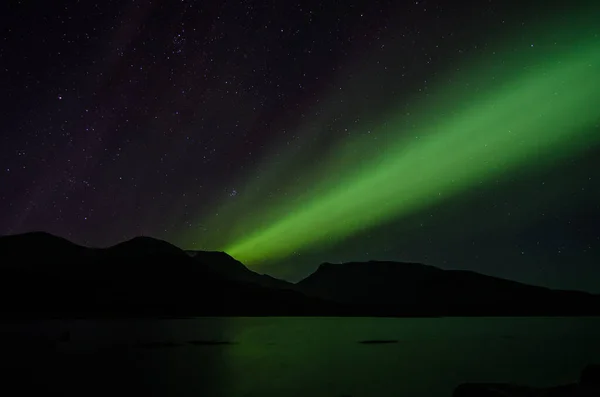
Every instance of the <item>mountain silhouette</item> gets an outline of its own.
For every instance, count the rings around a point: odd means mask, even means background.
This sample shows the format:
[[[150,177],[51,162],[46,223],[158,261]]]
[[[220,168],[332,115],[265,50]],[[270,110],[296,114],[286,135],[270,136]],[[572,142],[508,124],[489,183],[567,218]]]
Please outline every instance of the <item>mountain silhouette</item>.
[[[182,258],[186,256],[184,251],[177,247],[165,241],[145,236],[139,236],[127,241],[115,245],[104,250],[105,254],[134,259],[139,259],[155,257],[165,257]]]
[[[57,264],[67,264],[79,261],[91,252],[91,249],[78,245],[67,240],[44,232],[32,232],[19,235],[0,236],[0,250],[1,255],[0,268],[5,269],[13,266],[21,268],[31,266],[35,266]]]
[[[101,316],[268,316],[272,315],[387,316],[494,316],[539,315],[583,315],[600,314],[600,296],[582,292],[553,290],[466,271],[447,270],[416,263],[382,262],[323,264],[313,274],[296,284],[253,272],[240,262],[223,252],[185,251],[167,242],[149,237],[137,237],[107,248],[88,248],[49,234],[37,232],[0,237],[0,309],[6,316],[52,316],[56,317]]]
[[[244,283],[251,283],[270,288],[283,289],[293,289],[295,284],[263,274],[259,274],[250,270],[240,262],[224,252],[212,251],[186,251],[193,259],[202,264],[216,274],[220,275],[228,279]]]
[[[319,266],[317,271],[298,283],[297,289],[308,295],[343,303],[375,307],[375,312],[441,315],[572,315],[596,314],[600,313],[600,296],[578,291],[554,290],[481,274],[472,271],[446,270],[421,264],[379,261],[337,264],[325,263]]]
[[[28,233],[26,234],[0,237],[0,310],[7,315],[24,316],[189,316],[212,315],[317,315],[333,313],[339,305],[308,297],[297,291],[265,288],[253,283],[241,282],[214,271],[214,266],[209,266],[192,257],[184,251],[164,241],[142,236],[107,248],[88,248],[73,244],[61,238],[44,233]]]

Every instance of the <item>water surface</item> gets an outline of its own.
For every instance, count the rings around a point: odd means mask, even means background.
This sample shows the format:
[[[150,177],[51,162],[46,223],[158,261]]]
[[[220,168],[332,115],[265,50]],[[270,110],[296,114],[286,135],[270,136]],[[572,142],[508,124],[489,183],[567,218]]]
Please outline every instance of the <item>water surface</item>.
[[[507,382],[546,386],[573,382],[587,363],[600,362],[600,318],[444,318],[422,319],[370,318],[200,318],[169,320],[94,320],[50,321],[33,324],[5,324],[0,326],[7,340],[11,332],[26,333],[37,340],[59,341],[48,347],[33,343],[28,346],[11,346],[20,354],[4,355],[4,376],[26,377],[22,387],[36,387],[86,395],[113,393],[143,393],[147,395],[192,396],[334,396],[383,396],[448,397],[459,383],[468,381]]]

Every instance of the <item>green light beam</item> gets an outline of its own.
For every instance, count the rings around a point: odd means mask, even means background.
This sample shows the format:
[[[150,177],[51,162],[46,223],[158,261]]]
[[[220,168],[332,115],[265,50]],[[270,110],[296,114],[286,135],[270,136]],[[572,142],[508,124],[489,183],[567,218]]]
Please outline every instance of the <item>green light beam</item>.
[[[287,213],[223,249],[248,265],[285,257],[294,252],[334,242],[389,220],[424,208],[448,197],[466,191],[477,184],[501,177],[520,167],[540,167],[576,153],[600,139],[596,127],[599,117],[596,104],[600,102],[600,42],[596,36],[573,49],[513,71],[499,79],[494,87],[451,105],[445,103],[431,123],[423,111],[408,139],[406,135],[408,122],[404,116],[392,117],[378,132],[393,131],[403,132],[387,148],[368,162],[354,166],[348,153],[361,152],[362,147],[369,146],[368,140],[361,138],[341,148],[338,155],[332,156],[328,168],[341,170],[338,175],[324,173],[318,192],[307,192],[300,202],[292,199],[278,209],[278,214]],[[485,70],[469,70],[483,81],[489,80]],[[439,91],[448,98],[448,92]]]

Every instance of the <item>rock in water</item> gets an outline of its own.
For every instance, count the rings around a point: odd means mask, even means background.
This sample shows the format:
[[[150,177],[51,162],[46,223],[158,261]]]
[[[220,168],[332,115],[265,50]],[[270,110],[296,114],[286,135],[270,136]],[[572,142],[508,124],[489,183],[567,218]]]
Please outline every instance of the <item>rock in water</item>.
[[[582,372],[579,383],[547,388],[536,388],[500,383],[468,383],[460,385],[453,391],[453,397],[600,397],[600,365],[594,364],[586,367]]]
[[[580,379],[580,392],[577,397],[596,397],[600,396],[600,364],[591,364],[586,366],[582,372]]]
[[[481,383],[467,383],[458,386],[454,391],[453,397],[531,397],[535,396],[533,389],[526,387],[507,384]]]
[[[578,384],[572,384],[548,388],[535,388],[524,386],[505,384],[467,383],[456,388],[452,397],[583,397],[587,397],[587,394],[580,394],[580,388]]]
[[[580,385],[588,387],[600,388],[600,364],[591,364],[586,366],[582,372],[580,380]]]

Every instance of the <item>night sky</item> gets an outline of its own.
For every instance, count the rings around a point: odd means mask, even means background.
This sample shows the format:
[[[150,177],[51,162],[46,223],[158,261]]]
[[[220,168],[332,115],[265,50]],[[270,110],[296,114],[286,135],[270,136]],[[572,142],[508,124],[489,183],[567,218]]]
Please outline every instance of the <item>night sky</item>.
[[[468,269],[539,285],[600,291],[600,6],[599,2],[411,1],[103,1],[10,1],[0,5],[0,235],[43,230],[89,246],[107,246],[142,234],[164,239],[186,249],[224,250],[257,271],[298,281],[321,263],[378,259],[421,262],[445,268]]]

